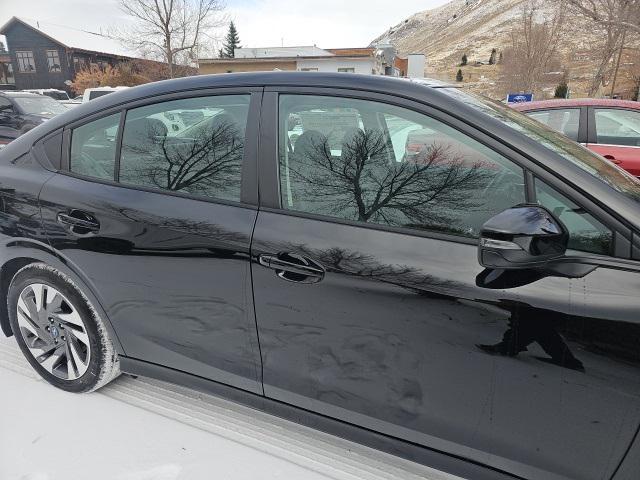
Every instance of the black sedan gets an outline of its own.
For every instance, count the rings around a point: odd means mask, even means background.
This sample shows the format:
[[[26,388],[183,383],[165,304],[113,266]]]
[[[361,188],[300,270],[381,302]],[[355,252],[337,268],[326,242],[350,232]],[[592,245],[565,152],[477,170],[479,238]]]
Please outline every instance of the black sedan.
[[[47,96],[26,92],[0,92],[0,147],[5,145],[29,130],[58,114],[66,112],[69,109],[56,100]]]
[[[281,72],[184,78],[127,89],[84,104],[32,130],[0,151],[0,288],[9,300],[0,306],[0,323],[5,334],[14,336],[30,364],[48,382],[69,392],[97,390],[122,372],[155,377],[209,391],[470,479],[637,480],[640,476],[640,188],[638,180],[579,145],[506,107],[447,86],[370,76]],[[179,129],[168,128],[175,116],[199,119]]]

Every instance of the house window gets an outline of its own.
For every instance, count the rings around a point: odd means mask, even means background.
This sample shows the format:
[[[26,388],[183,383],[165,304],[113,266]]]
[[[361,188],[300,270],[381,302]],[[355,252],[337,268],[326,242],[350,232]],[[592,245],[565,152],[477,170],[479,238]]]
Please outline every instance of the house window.
[[[110,65],[108,61],[103,59],[101,59],[97,61],[97,63],[98,67],[102,70],[104,70]]]
[[[87,62],[85,58],[74,55],[73,60],[74,65],[74,69],[77,73],[78,72],[83,69],[84,69],[88,62]]]
[[[13,73],[13,67],[11,63],[0,62],[0,84],[15,84],[15,79]]]
[[[36,71],[34,59],[32,51],[16,51],[16,55],[18,66],[18,71],[22,73],[28,73]]]
[[[46,52],[48,68],[49,72],[61,72],[61,68],[58,50],[47,50]]]
[[[338,71],[340,73],[355,73],[355,68],[338,68],[337,72]]]

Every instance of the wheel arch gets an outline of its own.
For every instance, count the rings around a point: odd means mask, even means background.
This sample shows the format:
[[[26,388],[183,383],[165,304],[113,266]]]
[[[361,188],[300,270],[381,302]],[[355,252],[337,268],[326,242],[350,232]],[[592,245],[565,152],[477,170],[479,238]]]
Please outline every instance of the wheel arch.
[[[0,270],[0,298],[6,299],[11,281],[19,270],[32,263],[43,263],[59,271],[68,277],[81,291],[87,298],[100,317],[104,322],[117,353],[121,356],[125,354],[116,332],[111,323],[90,281],[67,259],[59,252],[52,249],[49,245],[29,239],[13,239],[2,247],[0,256],[3,260]],[[9,323],[7,300],[0,302],[0,328],[7,337],[13,336],[13,332]]]

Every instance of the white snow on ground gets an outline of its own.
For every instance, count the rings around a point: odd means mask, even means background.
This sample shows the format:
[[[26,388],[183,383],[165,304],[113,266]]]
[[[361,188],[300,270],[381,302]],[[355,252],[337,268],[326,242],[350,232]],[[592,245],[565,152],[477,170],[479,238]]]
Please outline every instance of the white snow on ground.
[[[29,366],[12,339],[1,337],[0,345],[0,480],[150,480],[209,479],[222,480],[257,479],[318,480],[322,479],[349,480],[361,479],[456,480],[460,479],[215,397],[149,379],[122,377],[95,393],[80,395],[63,392],[42,381]]]

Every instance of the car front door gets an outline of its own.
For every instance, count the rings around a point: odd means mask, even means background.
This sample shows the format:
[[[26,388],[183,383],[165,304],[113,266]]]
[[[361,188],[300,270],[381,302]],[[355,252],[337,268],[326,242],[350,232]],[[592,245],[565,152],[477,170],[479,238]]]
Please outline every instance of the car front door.
[[[636,176],[640,176],[640,110],[634,110],[618,108],[611,108],[591,107],[590,112],[590,123],[594,126],[590,130],[589,148]]]
[[[460,122],[407,100],[336,90],[308,91],[283,90],[265,93],[260,172],[261,204],[252,244],[252,272],[266,396],[422,446],[439,450],[527,478],[596,480],[610,477],[623,457],[640,423],[640,366],[636,293],[640,285],[637,262],[622,270],[604,266],[581,279],[550,277],[494,287],[477,260],[477,235],[484,222],[501,211],[526,201],[542,203],[570,228],[574,253],[612,262],[613,232],[559,191],[558,180],[541,171],[535,183],[517,163],[528,162]]]
[[[193,97],[153,99],[70,126],[65,133],[66,172],[55,175],[42,189],[40,199],[44,225],[51,243],[90,285],[107,313],[127,356],[222,382],[261,394],[260,365],[251,292],[249,253],[250,239],[257,213],[254,171],[260,91],[221,90]],[[178,133],[167,127],[175,111],[202,115],[201,121]]]

